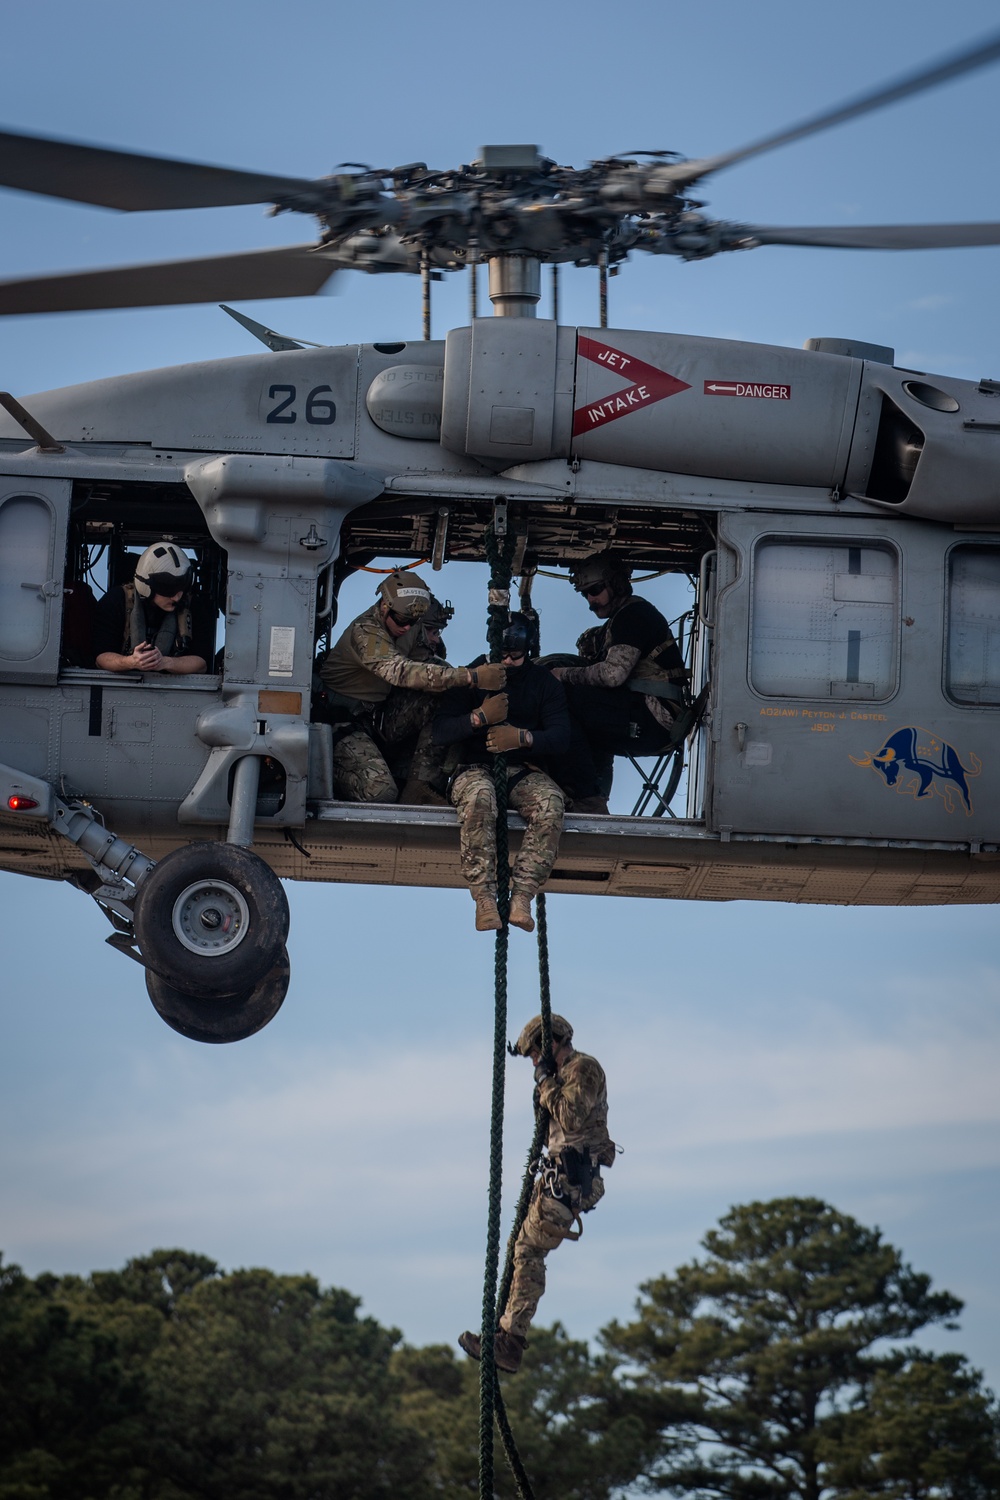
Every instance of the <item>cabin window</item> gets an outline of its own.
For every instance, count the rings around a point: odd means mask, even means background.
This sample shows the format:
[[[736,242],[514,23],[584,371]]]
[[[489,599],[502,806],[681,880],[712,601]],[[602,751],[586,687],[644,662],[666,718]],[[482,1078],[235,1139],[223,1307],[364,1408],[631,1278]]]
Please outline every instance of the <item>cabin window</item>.
[[[949,581],[947,687],[952,698],[959,702],[975,704],[1000,704],[1000,547],[964,545],[953,548],[949,560]]]
[[[878,699],[888,697],[894,685],[898,611],[898,570],[895,552],[881,544],[799,543],[769,539],[758,544],[754,556],[750,656],[750,683],[761,694],[789,698]]]
[[[59,586],[50,580],[53,522],[52,509],[45,500],[33,495],[15,495],[0,502],[0,657],[12,661],[26,661],[38,657],[46,644],[49,627],[49,601]]]

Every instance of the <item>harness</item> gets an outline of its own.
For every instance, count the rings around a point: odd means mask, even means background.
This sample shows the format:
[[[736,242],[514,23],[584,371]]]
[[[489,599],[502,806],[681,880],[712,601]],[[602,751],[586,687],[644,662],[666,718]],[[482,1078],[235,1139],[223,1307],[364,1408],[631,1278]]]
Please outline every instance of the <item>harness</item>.
[[[173,613],[164,612],[164,620],[157,631],[153,642],[164,656],[184,654],[190,650],[193,627],[190,606],[183,601]],[[122,585],[126,606],[122,654],[129,655],[136,645],[149,639],[149,628],[146,623],[145,602],[137,592],[134,580]],[[139,638],[133,643],[134,625],[140,626]]]
[[[572,1147],[564,1147],[562,1151],[554,1154],[541,1153],[531,1164],[542,1194],[562,1202],[572,1215],[576,1228],[559,1229],[550,1223],[545,1224],[549,1233],[560,1233],[563,1238],[575,1241],[582,1237],[583,1229],[581,1214],[591,1211],[595,1204],[584,1204],[592,1194],[594,1181],[601,1178],[601,1162],[589,1151],[582,1151]]]

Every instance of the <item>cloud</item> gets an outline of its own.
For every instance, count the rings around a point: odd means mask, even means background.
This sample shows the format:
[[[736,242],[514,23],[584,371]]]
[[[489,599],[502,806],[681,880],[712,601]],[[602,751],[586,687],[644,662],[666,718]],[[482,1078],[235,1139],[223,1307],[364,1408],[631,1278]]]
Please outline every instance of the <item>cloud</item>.
[[[956,301],[955,297],[949,294],[933,293],[921,296],[908,302],[906,306],[909,310],[920,311],[936,311],[945,307],[954,305]]]

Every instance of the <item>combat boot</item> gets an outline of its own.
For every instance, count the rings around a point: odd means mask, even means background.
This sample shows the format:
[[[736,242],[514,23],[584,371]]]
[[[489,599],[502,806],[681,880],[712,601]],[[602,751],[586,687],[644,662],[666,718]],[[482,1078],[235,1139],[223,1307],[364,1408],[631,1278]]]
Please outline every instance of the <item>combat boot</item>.
[[[500,1327],[496,1332],[494,1343],[494,1361],[497,1369],[507,1373],[518,1373],[528,1341],[524,1338]],[[466,1330],[458,1339],[459,1345],[467,1355],[477,1361],[481,1361],[481,1335]]]
[[[531,897],[528,893],[520,891],[515,888],[512,893],[508,920],[511,925],[530,933],[535,930],[535,924],[531,910]]]
[[[501,929],[502,924],[495,892],[484,887],[480,887],[472,891],[476,907],[475,926],[477,931],[497,931]]]
[[[610,815],[607,797],[599,793],[586,797],[573,799],[570,810],[574,813],[581,814],[587,814]]]
[[[448,799],[427,782],[410,776],[399,795],[399,803],[404,805],[421,806],[450,806]]]

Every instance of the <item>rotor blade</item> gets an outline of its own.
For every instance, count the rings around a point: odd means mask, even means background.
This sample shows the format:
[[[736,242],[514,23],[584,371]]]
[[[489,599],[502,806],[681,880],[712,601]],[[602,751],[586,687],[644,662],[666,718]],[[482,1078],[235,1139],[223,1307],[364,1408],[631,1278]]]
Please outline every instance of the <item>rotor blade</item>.
[[[220,256],[53,275],[0,282],[0,315],[168,305],[301,296],[317,293],[336,270],[329,258],[307,244]]]
[[[747,226],[746,233],[760,244],[776,244],[855,249],[902,250],[939,249],[995,245],[1000,243],[1000,223],[969,223],[963,224],[802,227]]]
[[[800,139],[930,88],[1000,59],[1000,33],[992,33],[972,47],[955,54],[934,65],[903,76],[895,81],[740,149],[701,159],[664,165],[655,169],[656,180],[680,186],[689,185],[708,174],[764,152]]]
[[[309,180],[250,172],[96,147],[43,137],[0,131],[0,186],[126,211],[193,208],[272,202],[285,195],[302,192],[313,186]]]

